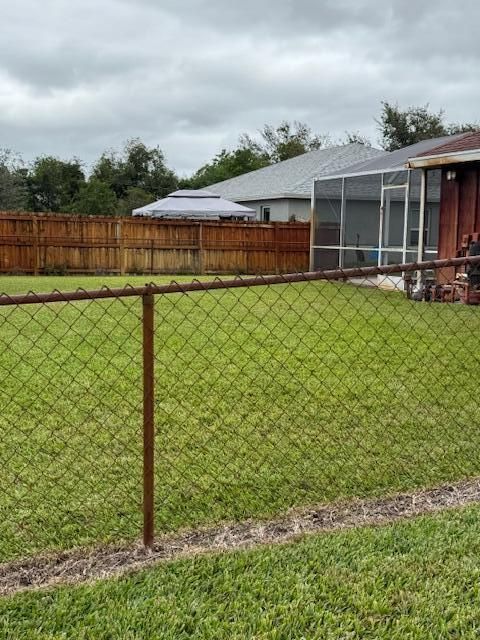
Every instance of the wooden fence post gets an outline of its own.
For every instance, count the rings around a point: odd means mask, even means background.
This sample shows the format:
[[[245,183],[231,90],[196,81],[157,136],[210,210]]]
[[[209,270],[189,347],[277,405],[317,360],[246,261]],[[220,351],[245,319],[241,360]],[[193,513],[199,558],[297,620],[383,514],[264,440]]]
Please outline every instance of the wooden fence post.
[[[274,239],[275,261],[275,274],[279,274],[279,250],[278,229],[278,223],[274,222]]]
[[[123,223],[121,219],[117,223],[117,228],[119,243],[119,267],[120,275],[125,275],[125,250],[123,232]]]
[[[39,248],[38,243],[39,239],[38,230],[38,223],[36,215],[32,215],[32,239],[33,261],[33,274],[38,276],[39,270]]]
[[[199,274],[203,274],[204,266],[203,243],[203,222],[200,220],[198,228],[198,270]]]
[[[155,439],[154,416],[154,296],[149,293],[142,296],[143,323],[143,545],[152,548],[154,540],[154,449]]]

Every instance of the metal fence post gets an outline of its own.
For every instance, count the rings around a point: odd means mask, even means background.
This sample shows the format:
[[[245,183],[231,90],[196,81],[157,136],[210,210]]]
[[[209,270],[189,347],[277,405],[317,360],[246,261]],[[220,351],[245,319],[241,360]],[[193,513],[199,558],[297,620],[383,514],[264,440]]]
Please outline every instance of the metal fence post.
[[[154,296],[150,293],[142,295],[143,323],[143,542],[145,547],[152,547],[154,539],[154,412]]]

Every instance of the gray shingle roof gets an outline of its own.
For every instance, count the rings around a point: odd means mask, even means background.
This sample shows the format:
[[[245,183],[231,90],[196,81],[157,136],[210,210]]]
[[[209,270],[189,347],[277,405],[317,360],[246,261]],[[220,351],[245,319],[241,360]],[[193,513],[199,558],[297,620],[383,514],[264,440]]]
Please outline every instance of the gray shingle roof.
[[[387,154],[383,151],[356,143],[344,145],[312,151],[282,162],[206,187],[210,191],[219,194],[224,198],[238,202],[283,197],[310,198],[313,180],[327,174],[340,172],[348,166]]]
[[[384,171],[395,171],[405,169],[405,164],[407,160],[437,147],[447,142],[451,142],[466,136],[463,133],[453,135],[440,137],[422,141],[395,151],[389,152],[385,152],[380,156],[362,160],[348,167],[344,167],[346,174],[363,173],[372,173]],[[338,174],[341,175],[343,171],[332,171],[328,173],[334,175]]]

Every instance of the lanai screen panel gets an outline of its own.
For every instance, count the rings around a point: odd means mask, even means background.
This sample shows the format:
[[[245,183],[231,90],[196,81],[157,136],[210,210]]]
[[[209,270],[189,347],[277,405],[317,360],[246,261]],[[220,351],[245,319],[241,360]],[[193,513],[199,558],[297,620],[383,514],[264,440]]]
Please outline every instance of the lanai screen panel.
[[[385,216],[382,243],[382,264],[389,264],[402,261],[409,262],[415,261],[419,258],[420,214],[421,170],[409,170],[407,174],[408,185],[407,189],[397,188],[392,189],[386,188],[395,184],[401,185],[401,177],[397,174],[384,174],[384,210]],[[427,172],[427,184],[423,238],[423,252],[419,259],[434,259],[437,255],[439,220],[440,183],[441,171],[431,170]],[[408,197],[408,207],[405,209],[405,201]],[[405,229],[405,216],[407,216]]]
[[[389,264],[402,261],[409,262],[419,259],[420,212],[421,186],[421,170],[406,170],[383,174],[383,210],[384,214],[381,252],[382,264]],[[440,184],[440,172],[436,170],[427,171],[427,184],[423,238],[423,251],[420,259],[434,259],[437,254],[439,218]]]
[[[375,266],[378,261],[379,228],[382,179],[381,174],[366,175],[349,177],[345,177],[345,196],[342,259],[342,266],[347,267]]]
[[[358,267],[415,261],[419,258],[421,170],[409,170],[400,168],[377,173],[342,177],[315,181],[314,200],[313,268],[326,269],[341,267]],[[440,171],[427,172],[427,186],[422,260],[436,257],[438,241],[440,186]]]
[[[409,170],[398,170],[383,174],[383,192],[382,211],[383,217],[381,225],[382,230],[381,239],[381,264],[391,264],[403,262],[405,255],[405,247],[406,231],[405,226],[408,216],[409,178]]]
[[[440,190],[441,186],[441,170],[436,169],[427,171],[427,184],[425,214],[424,243],[424,255],[425,259],[434,259],[437,255],[439,223]],[[412,259],[416,260],[418,247],[419,233],[420,194],[421,174],[421,170],[411,170],[410,185],[409,211],[407,239],[407,250],[409,257],[414,256]]]
[[[341,223],[342,207],[342,178],[337,179],[321,180],[315,182],[314,191],[313,241],[313,269],[329,269],[338,267],[340,262]]]

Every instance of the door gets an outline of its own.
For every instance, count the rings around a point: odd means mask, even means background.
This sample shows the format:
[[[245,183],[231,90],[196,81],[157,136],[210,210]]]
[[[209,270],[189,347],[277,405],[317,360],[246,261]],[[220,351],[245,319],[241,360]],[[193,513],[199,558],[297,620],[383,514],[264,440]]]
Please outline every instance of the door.
[[[378,265],[399,264],[406,261],[407,228],[409,187],[408,182],[400,185],[383,185],[381,202],[379,240]],[[391,275],[389,276],[379,276],[379,285],[391,288],[403,289],[403,279],[401,275]]]

